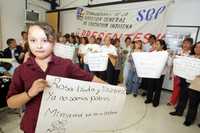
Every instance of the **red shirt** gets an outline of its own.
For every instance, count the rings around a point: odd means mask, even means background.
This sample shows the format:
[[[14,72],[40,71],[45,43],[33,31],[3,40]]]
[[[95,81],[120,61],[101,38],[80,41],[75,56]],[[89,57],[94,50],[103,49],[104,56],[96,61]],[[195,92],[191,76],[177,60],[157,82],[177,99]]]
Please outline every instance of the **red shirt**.
[[[21,93],[30,89],[33,82],[38,79],[40,78],[45,79],[46,75],[50,75],[63,77],[77,79],[81,80],[90,81],[94,78],[91,74],[87,73],[79,68],[79,66],[74,64],[69,60],[67,59],[63,59],[56,56],[52,56],[52,60],[49,63],[46,72],[43,72],[41,68],[38,66],[33,57],[30,57],[27,61],[27,62],[21,65],[17,68],[16,69],[11,82],[7,97],[7,99],[12,96]],[[27,133],[34,133],[35,131],[39,111],[41,102],[42,94],[42,92],[36,96],[27,103],[26,104],[26,110],[21,122],[21,126],[20,126],[23,131]]]

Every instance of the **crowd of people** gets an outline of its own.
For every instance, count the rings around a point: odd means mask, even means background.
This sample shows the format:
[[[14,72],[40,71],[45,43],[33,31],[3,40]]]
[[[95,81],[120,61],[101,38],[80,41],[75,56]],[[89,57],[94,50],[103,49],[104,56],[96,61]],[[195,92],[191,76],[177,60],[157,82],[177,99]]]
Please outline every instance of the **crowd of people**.
[[[71,65],[70,69],[75,73],[70,76],[78,79],[89,80],[93,80],[100,82],[106,81],[108,83],[114,85],[122,84],[126,87],[127,91],[126,90],[127,95],[131,94],[136,98],[139,94],[141,88],[142,90],[141,96],[147,96],[143,103],[148,104],[152,103],[153,107],[158,107],[160,103],[163,82],[166,74],[169,74],[173,82],[173,87],[172,96],[170,97],[168,105],[175,106],[175,111],[169,114],[173,116],[182,116],[189,100],[187,115],[185,119],[184,125],[189,126],[194,123],[198,112],[198,107],[200,100],[200,92],[190,89],[189,86],[190,82],[183,78],[173,75],[172,69],[173,65],[173,59],[176,58],[175,55],[186,56],[200,59],[200,41],[193,45],[193,39],[188,37],[183,40],[182,46],[178,52],[170,55],[160,78],[140,78],[137,74],[135,65],[132,57],[132,53],[137,52],[146,52],[169,51],[164,40],[160,39],[157,39],[155,35],[150,35],[147,43],[145,43],[141,40],[133,40],[129,37],[126,37],[123,43],[119,38],[112,38],[109,36],[102,38],[93,36],[87,37],[81,37],[75,34],[55,35],[50,27],[46,26],[50,29],[45,29],[44,26],[36,25],[29,29],[28,33],[24,31],[21,33],[22,39],[18,45],[15,39],[9,38],[7,41],[8,48],[7,48],[1,52],[1,57],[6,58],[12,58],[18,67],[13,77],[14,78],[10,88],[11,90],[8,94],[8,102],[10,107],[18,107],[23,104],[28,103],[30,99],[37,96],[41,90],[36,91],[37,86],[35,82],[31,80],[34,85],[28,87],[33,89],[30,91],[25,90],[26,94],[22,93],[24,90],[19,90],[15,87],[24,87],[19,82],[21,83],[20,78],[20,72],[22,68],[27,69],[22,72],[28,72],[28,65],[32,64],[34,67],[30,68],[37,68],[34,63],[38,64],[43,69],[41,70],[46,71],[48,65],[39,61],[47,57],[40,57],[43,51],[36,51],[45,48],[41,45],[46,43],[53,44],[57,43],[67,45],[75,48],[75,55],[72,61],[73,65],[63,61],[63,65]],[[108,56],[108,61],[107,70],[100,72],[96,72],[89,69],[88,63],[85,57],[88,53],[94,53],[96,52],[105,52]],[[46,82],[43,80],[36,80],[36,82],[42,86],[46,86]],[[21,101],[17,100],[15,96],[19,93],[22,94],[17,96]],[[39,30],[37,32],[42,34],[35,35],[35,30]],[[56,62],[53,52],[52,54],[54,62]],[[39,59],[32,62],[33,57]],[[50,45],[49,51],[51,52],[52,45]],[[92,78],[91,75],[95,75],[96,79]],[[20,103],[14,103],[14,99]],[[33,44],[37,42],[37,46]],[[27,80],[31,78],[27,76]],[[26,131],[26,127],[22,127]],[[85,75],[85,78],[81,77]],[[79,72],[82,74],[77,74]],[[87,74],[84,72],[87,71]]]

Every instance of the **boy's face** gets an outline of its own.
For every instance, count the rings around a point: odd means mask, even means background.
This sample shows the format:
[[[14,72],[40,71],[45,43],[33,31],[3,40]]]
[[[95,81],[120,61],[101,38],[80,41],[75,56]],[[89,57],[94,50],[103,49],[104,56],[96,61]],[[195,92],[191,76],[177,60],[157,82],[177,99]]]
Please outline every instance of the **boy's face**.
[[[53,51],[53,48],[54,44],[49,42],[45,33],[43,29],[42,29],[38,26],[34,26],[30,27],[28,34],[28,41],[30,49],[33,54],[36,58],[41,59],[45,59],[51,56]]]

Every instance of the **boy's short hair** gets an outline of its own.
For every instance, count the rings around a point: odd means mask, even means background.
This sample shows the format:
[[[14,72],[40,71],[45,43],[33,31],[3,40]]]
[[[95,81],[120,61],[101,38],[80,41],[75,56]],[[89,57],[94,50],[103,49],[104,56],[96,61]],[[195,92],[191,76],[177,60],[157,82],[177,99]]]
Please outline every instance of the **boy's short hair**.
[[[43,30],[44,30],[45,33],[49,42],[55,42],[56,40],[56,35],[55,31],[53,27],[47,23],[42,22],[38,22],[38,23],[31,24],[28,29],[29,32],[30,27],[34,26],[38,26],[39,27]]]
[[[8,46],[14,41],[16,40],[14,38],[10,38],[6,40],[8,41],[6,42]]]

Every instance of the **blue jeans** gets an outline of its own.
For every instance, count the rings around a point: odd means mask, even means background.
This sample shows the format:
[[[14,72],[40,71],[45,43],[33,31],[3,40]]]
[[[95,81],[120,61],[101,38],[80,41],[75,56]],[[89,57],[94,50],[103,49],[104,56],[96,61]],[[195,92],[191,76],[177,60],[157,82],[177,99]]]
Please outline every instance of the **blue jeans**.
[[[130,93],[132,93],[137,94],[138,92],[139,87],[141,83],[141,78],[138,77],[136,71],[132,69],[130,69],[128,75],[126,83],[127,92]]]

